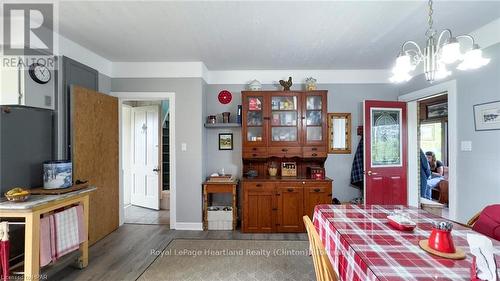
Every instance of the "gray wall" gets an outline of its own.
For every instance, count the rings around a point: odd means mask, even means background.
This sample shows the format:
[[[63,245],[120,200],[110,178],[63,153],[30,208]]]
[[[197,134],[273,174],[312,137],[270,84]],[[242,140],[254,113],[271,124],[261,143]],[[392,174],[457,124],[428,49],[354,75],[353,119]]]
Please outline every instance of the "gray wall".
[[[102,93],[109,94],[111,91],[111,78],[105,74],[99,73],[98,76],[98,91]]]
[[[352,154],[345,154],[329,155],[325,164],[327,176],[334,180],[333,196],[338,198],[342,201],[350,200],[360,195],[359,189],[355,188],[350,185],[350,179],[351,167],[355,152],[360,139],[356,134],[356,129],[358,125],[362,125],[362,101],[366,99],[389,100],[397,100],[398,94],[397,87],[390,84],[319,84],[317,89],[323,89],[328,90],[328,112],[348,112],[352,113]],[[242,163],[241,156],[241,128],[235,129],[206,129],[207,135],[206,158],[206,165],[205,176],[224,168],[228,172],[240,175]],[[219,119],[222,111],[231,111],[231,116],[236,115],[237,109],[237,105],[241,103],[241,91],[245,89],[245,85],[207,85],[206,94],[206,115],[218,114]],[[222,132],[232,132],[234,135],[234,151],[218,151],[218,134]],[[231,103],[227,105],[223,105],[218,102],[217,95],[223,89],[229,90],[233,95],[233,99]],[[264,89],[276,90],[276,87],[272,85],[264,85]],[[303,85],[296,85],[291,89],[301,89]]]
[[[465,222],[488,204],[500,204],[500,130],[490,131],[475,131],[473,111],[473,105],[488,102],[500,100],[500,44],[496,44],[484,50],[484,56],[491,58],[491,63],[477,70],[462,72],[454,69],[454,75],[447,80],[456,79],[457,83],[458,129],[457,133],[459,145],[461,141],[472,141],[472,152],[466,152],[458,151],[457,160],[457,221]],[[404,94],[431,86],[422,76],[412,78],[411,82],[400,87],[400,94]]]
[[[180,223],[184,222],[189,223],[201,222],[201,185],[204,173],[203,167],[204,163],[203,155],[204,151],[203,142],[204,137],[203,116],[204,111],[203,100],[203,82],[201,78],[111,78],[111,90],[114,92],[175,92],[175,125],[176,159],[172,159],[176,164],[176,202],[177,222]],[[181,152],[181,143],[187,143],[187,151]]]

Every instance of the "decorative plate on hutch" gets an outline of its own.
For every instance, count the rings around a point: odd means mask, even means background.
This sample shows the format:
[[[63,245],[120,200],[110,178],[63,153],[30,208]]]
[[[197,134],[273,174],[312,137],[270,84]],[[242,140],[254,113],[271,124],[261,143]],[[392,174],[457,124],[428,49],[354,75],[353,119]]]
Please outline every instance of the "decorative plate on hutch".
[[[230,103],[232,99],[232,93],[226,90],[222,90],[218,95],[218,99],[221,104],[226,104]]]

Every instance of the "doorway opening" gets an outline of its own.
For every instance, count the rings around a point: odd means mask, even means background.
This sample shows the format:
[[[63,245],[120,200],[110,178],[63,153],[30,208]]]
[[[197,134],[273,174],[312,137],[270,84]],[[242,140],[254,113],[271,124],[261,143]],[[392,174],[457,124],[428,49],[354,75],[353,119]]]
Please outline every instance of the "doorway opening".
[[[170,140],[170,99],[161,100],[126,100],[121,103],[121,128],[122,174],[124,217],[124,223],[143,224],[170,224],[170,173],[171,169],[170,160],[170,151],[171,147]]]
[[[421,162],[419,166],[420,207],[444,217],[449,218],[449,160],[448,117],[448,92],[442,92],[430,97],[423,98],[417,101],[418,111],[417,139],[419,151],[419,158]]]
[[[448,170],[448,208],[443,210],[439,205],[430,211],[435,210],[436,215],[445,216],[452,220],[456,220],[457,206],[457,184],[456,180],[458,143],[457,130],[458,126],[457,121],[457,85],[456,80],[450,80],[399,96],[398,100],[407,103],[408,115],[407,125],[408,129],[408,169],[408,202],[410,206],[418,207],[422,207],[422,201],[425,200],[421,198],[420,173],[420,151],[419,136],[418,132],[419,128],[419,101],[435,97],[441,94],[447,94],[447,123],[446,127],[447,135],[447,153],[446,158]],[[432,204],[436,205],[433,201],[429,200]]]

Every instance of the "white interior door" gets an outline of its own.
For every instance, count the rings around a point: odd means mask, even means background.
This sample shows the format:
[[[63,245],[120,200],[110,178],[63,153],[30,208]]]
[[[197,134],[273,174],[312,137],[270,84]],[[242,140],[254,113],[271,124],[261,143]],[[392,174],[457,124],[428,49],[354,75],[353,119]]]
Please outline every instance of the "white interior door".
[[[159,155],[160,133],[160,116],[159,112],[160,110],[158,105],[152,106],[144,106],[132,108],[132,116],[131,120],[132,124],[132,171],[131,204],[143,207],[159,210],[160,198],[160,159]]]

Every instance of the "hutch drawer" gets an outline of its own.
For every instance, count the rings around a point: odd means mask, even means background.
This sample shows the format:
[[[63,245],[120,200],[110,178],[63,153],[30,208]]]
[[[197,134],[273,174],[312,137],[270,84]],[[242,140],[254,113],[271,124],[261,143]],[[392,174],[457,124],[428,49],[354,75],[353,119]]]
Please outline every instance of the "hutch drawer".
[[[290,158],[293,157],[301,157],[302,155],[302,148],[298,147],[284,147],[280,148],[269,148],[269,156],[272,157]]]

